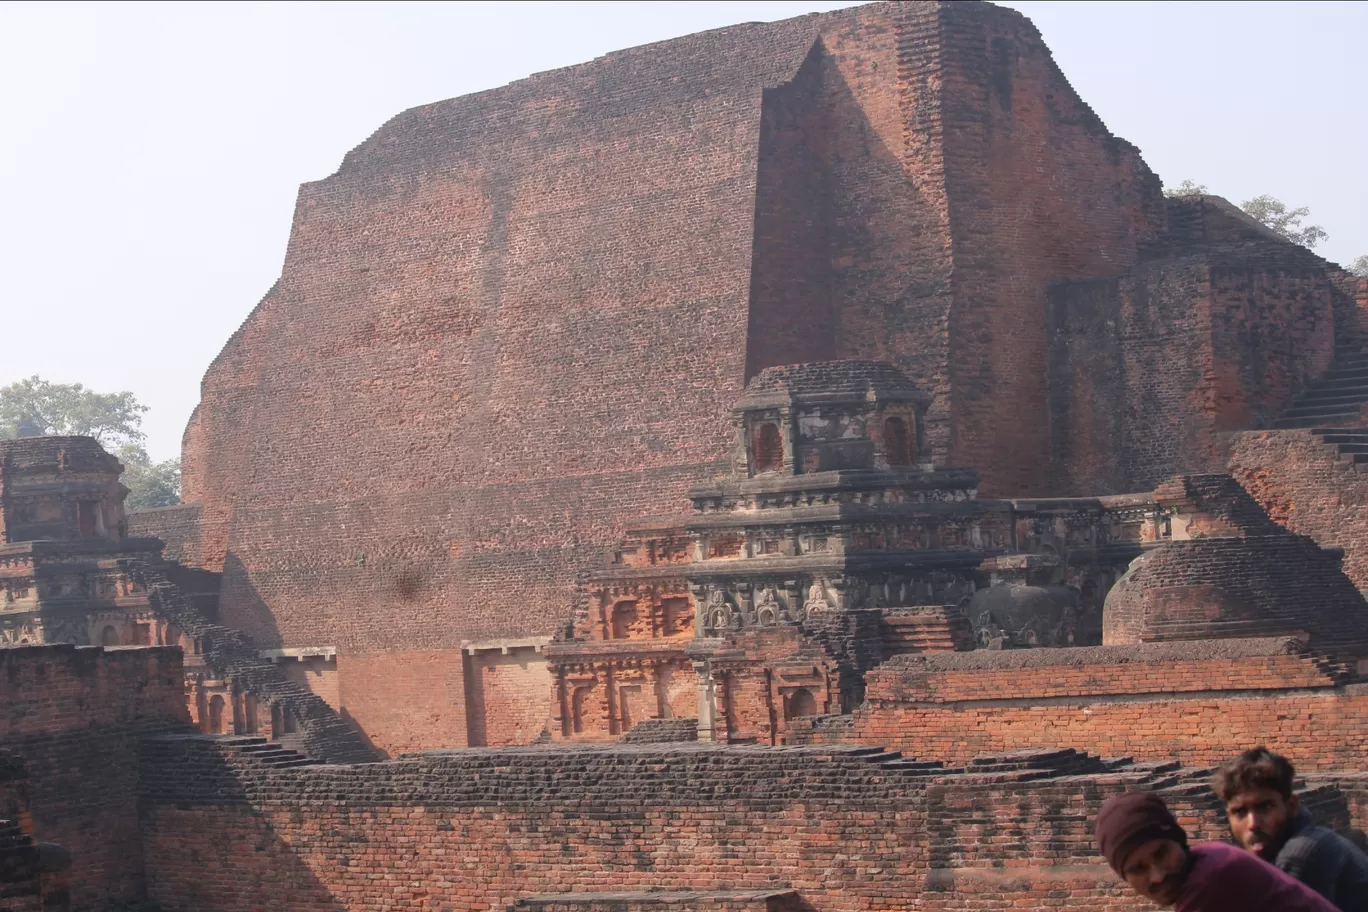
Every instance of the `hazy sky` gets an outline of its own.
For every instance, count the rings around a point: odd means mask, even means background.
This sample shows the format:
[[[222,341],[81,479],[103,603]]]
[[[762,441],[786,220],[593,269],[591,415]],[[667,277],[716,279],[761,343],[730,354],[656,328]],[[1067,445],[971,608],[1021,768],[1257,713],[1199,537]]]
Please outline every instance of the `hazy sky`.
[[[152,409],[144,421],[153,458],[174,456],[206,366],[280,273],[297,186],[333,173],[345,153],[401,109],[504,84],[532,73],[581,62],[609,51],[739,22],[777,19],[851,4],[798,2],[578,3],[166,3],[0,4],[0,386],[33,374],[107,391],[130,389]],[[1148,163],[1171,185],[1190,177],[1237,202],[1263,192],[1306,206],[1331,237],[1319,252],[1343,264],[1368,251],[1368,84],[1361,55],[1368,28],[1366,3],[1157,3],[1007,2],[1032,18],[1075,88],[1114,132],[1139,145]]]

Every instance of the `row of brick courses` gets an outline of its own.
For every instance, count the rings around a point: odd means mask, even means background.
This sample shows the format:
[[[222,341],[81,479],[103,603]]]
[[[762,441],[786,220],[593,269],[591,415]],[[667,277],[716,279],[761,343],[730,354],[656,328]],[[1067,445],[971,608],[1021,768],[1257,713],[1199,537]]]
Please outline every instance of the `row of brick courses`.
[[[1368,747],[1368,697],[1360,684],[1339,691],[1251,693],[1228,692],[1206,695],[1163,697],[1060,698],[1050,702],[1010,702],[887,708],[858,713],[851,728],[829,737],[818,728],[808,740],[818,743],[881,743],[947,762],[962,762],[982,752],[1015,748],[1064,746],[1153,760],[1176,757],[1186,763],[1209,764],[1220,762],[1257,743],[1287,755],[1305,769],[1346,770],[1359,766]],[[798,731],[790,735],[800,742]]]
[[[203,566],[203,554],[201,544],[203,509],[200,503],[184,503],[173,506],[128,513],[129,535],[157,538],[164,542],[163,557],[194,567]]]
[[[137,741],[144,735],[189,730],[180,650],[173,647],[105,648],[51,645],[0,648],[0,743],[25,761],[35,839],[64,846],[73,856],[70,877],[72,900],[77,909],[107,900],[133,900],[142,897],[144,871],[139,841]]]
[[[1117,644],[1166,640],[1194,640],[1303,634],[1310,647],[1351,663],[1368,654],[1368,602],[1341,569],[1340,554],[1323,550],[1309,537],[1283,533],[1232,538],[1207,538],[1169,542],[1139,558],[1107,595],[1104,642]]]
[[[1162,233],[1166,217],[1159,182],[1130,144],[1112,135],[1092,110],[1075,93],[1049,53],[1038,31],[1024,16],[987,5],[954,3],[943,6],[941,23],[945,174],[955,266],[950,365],[956,464],[973,466],[982,473],[984,493],[1034,495],[1049,493],[1049,423],[1039,420],[1048,407],[1047,285],[1055,281],[1113,276],[1136,260],[1138,245]]]
[[[1355,770],[1368,749],[1368,685],[1344,683],[1350,675],[1344,667],[1303,651],[1293,637],[1068,649],[956,653],[897,657],[870,674],[866,702],[850,719],[817,718],[794,721],[789,730],[793,744],[882,744],[929,759],[958,765],[982,754],[1021,748],[1069,748],[1098,754],[1158,761],[1173,758],[1192,764],[1214,764],[1259,742],[1283,752],[1304,770]]]
[[[1216,197],[1167,199],[1167,234],[1147,247],[1148,258],[1119,276],[1084,282],[1057,282],[1049,288],[1045,319],[1049,341],[1048,374],[1053,490],[1105,492],[1148,488],[1172,473],[1217,470],[1221,464],[1223,435],[1231,430],[1267,426],[1329,367],[1337,344],[1344,345],[1353,331],[1342,326],[1344,309],[1334,270],[1309,251],[1287,244]]]
[[[1355,464],[1341,460],[1336,446],[1324,444],[1308,430],[1252,431],[1232,435],[1229,446],[1229,470],[1272,518],[1295,533],[1311,537],[1323,547],[1344,549],[1343,572],[1362,590],[1368,591],[1368,473],[1356,470]]]
[[[1265,689],[1327,688],[1343,683],[1344,670],[1303,652],[1298,639],[1278,638],[1116,647],[958,652],[897,656],[869,674],[867,697],[871,706],[1004,699],[1045,699],[1057,697],[1199,692],[1230,689],[1243,680]]]
[[[1105,797],[1128,788],[1159,787],[1194,838],[1221,838],[1225,824],[1202,771],[1179,771],[1176,764],[1110,764],[1064,751],[986,757],[964,770],[900,769],[869,749],[745,748],[702,745],[438,752],[356,767],[269,768],[225,741],[193,736],[147,740],[142,749],[143,798],[150,898],[166,907],[222,912],[266,908],[358,910],[446,908],[466,911],[596,902],[637,903],[643,890],[682,900],[706,891],[796,891],[804,907],[832,912],[875,909],[987,910],[1028,901],[1033,909],[1141,909],[1096,855],[1091,822]],[[1341,824],[1349,819],[1344,800],[1328,793],[1315,812]]]

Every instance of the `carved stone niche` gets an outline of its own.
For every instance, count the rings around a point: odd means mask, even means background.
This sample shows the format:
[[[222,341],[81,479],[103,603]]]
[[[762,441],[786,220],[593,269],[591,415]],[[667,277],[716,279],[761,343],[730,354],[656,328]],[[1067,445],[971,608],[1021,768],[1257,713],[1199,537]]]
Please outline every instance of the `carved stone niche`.
[[[755,602],[756,624],[761,627],[772,627],[789,621],[787,608],[774,588],[766,587],[760,593]]]
[[[729,598],[725,588],[714,586],[696,587],[694,591],[695,600],[698,607],[696,625],[706,635],[716,636],[741,626],[741,619],[739,611]]]
[[[808,588],[804,606],[805,612],[830,610],[836,607],[834,596],[829,598],[829,592],[826,582],[821,578],[814,578]]]
[[[0,628],[0,643],[7,645],[19,645],[38,644],[44,642],[41,627],[31,622],[12,623]]]

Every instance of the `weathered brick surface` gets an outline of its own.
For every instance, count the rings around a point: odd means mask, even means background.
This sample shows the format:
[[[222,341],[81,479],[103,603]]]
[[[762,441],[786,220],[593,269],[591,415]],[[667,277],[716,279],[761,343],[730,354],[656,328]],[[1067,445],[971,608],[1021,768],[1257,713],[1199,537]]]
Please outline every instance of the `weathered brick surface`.
[[[33,835],[38,841],[60,844],[72,854],[71,889],[74,906],[82,909],[110,899],[132,900],[142,896],[144,871],[139,838],[137,741],[145,734],[189,729],[180,650],[173,647],[105,648],[50,645],[0,648],[0,743],[23,759],[28,768]]]
[[[1337,447],[1325,444],[1309,430],[1243,432],[1232,436],[1229,452],[1229,470],[1274,519],[1294,532],[1310,537],[1323,547],[1344,548],[1343,570],[1361,590],[1368,590],[1368,473],[1341,459]]]
[[[1092,110],[1076,96],[1028,19],[986,5],[949,4],[941,24],[943,155],[955,263],[949,370],[954,422],[954,459],[981,471],[987,494],[1048,492],[1049,425],[1039,419],[1047,410],[1046,292],[1049,282],[1114,275],[1136,261],[1138,245],[1163,231],[1164,211],[1158,182],[1133,146],[1112,135]]]
[[[164,544],[163,555],[166,559],[195,567],[202,566],[201,533],[203,514],[202,506],[198,503],[184,503],[173,506],[133,512],[127,516],[130,535],[160,538]]]
[[[1224,462],[1223,434],[1236,429],[1267,427],[1330,365],[1336,344],[1345,345],[1350,336],[1341,331],[1343,305],[1336,272],[1306,249],[1284,244],[1221,199],[1201,197],[1167,200],[1168,231],[1161,242],[1148,246],[1145,258],[1123,274],[1087,282],[1059,282],[1050,288],[1045,319],[1049,338],[1049,404],[1054,490],[1106,492],[1148,489],[1164,477],[1181,472],[1218,471]]]
[[[469,670],[468,711],[476,709],[477,730],[470,731],[469,743],[485,746],[496,746],[529,744],[548,730],[551,712],[552,676],[545,657],[538,651],[525,647],[508,651],[482,651],[466,658]]]
[[[144,795],[150,896],[167,907],[208,910],[289,909],[507,909],[532,897],[566,904],[606,901],[602,894],[617,894],[620,902],[642,902],[641,892],[796,890],[804,908],[827,910],[1024,908],[1121,910],[1142,908],[1096,856],[1091,824],[1101,800],[1126,788],[1160,788],[1194,838],[1218,838],[1225,828],[1214,797],[1175,764],[1114,768],[1067,751],[987,757],[959,772],[898,766],[876,751],[641,746],[607,749],[446,752],[361,767],[270,769],[203,739],[161,739],[143,747],[144,780],[161,784]],[[1327,819],[1349,820],[1343,799],[1330,796]]]
[[[1108,595],[1104,614],[1104,643],[1113,644],[1303,634],[1311,647],[1351,663],[1368,655],[1368,602],[1339,567],[1339,555],[1325,551],[1309,538],[1285,533],[1169,542],[1137,559]]]
[[[1259,742],[1288,755],[1301,770],[1357,770],[1368,746],[1368,692],[1362,684],[1345,684],[1347,669],[1303,652],[1297,640],[1278,638],[1062,649],[930,654],[895,658],[870,675],[866,703],[847,726],[816,718],[792,735],[798,742],[882,744],[931,760],[960,764],[980,754],[1027,748],[1072,748],[1101,755],[1214,764]]]

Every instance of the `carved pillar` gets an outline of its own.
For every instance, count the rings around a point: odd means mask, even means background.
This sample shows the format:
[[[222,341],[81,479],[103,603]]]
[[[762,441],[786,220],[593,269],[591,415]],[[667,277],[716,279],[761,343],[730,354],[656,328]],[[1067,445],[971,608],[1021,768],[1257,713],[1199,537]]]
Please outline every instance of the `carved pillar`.
[[[710,663],[706,660],[697,660],[692,663],[697,677],[698,685],[698,741],[703,742],[711,742],[716,740],[716,722],[717,718],[716,695],[716,686],[711,674]]]
[[[551,724],[549,728],[555,738],[563,738],[571,735],[566,677],[565,669],[557,665],[551,686],[552,711]]]

